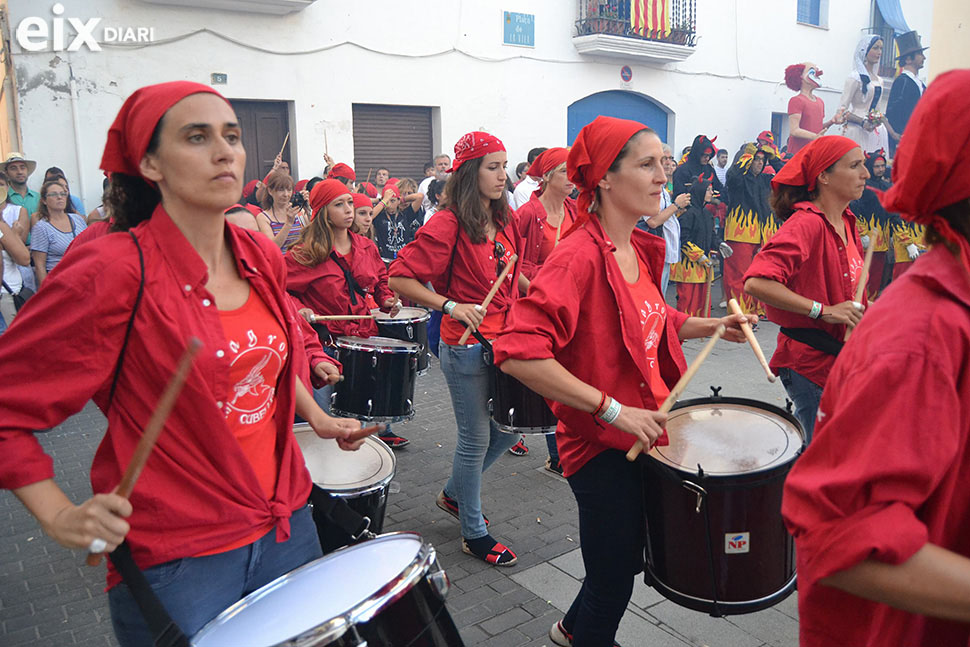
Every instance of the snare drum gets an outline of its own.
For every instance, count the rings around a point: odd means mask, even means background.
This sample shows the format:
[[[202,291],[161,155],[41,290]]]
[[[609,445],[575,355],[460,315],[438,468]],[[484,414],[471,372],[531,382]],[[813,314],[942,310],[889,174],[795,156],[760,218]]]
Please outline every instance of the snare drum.
[[[366,421],[383,422],[394,422],[411,419],[414,415],[413,403],[419,350],[419,344],[381,337],[338,337],[335,342],[338,360],[343,366],[344,380],[335,384],[331,409],[335,416],[351,417]]]
[[[489,394],[488,407],[491,419],[500,431],[515,434],[550,434],[555,432],[558,421],[542,396],[529,389],[515,378],[502,372],[493,362],[493,355],[489,349],[483,349],[483,357],[488,366],[489,378]]]
[[[780,602],[796,588],[794,543],[782,522],[781,507],[784,479],[804,447],[804,435],[795,417],[780,408],[749,399],[717,397],[682,401],[671,410],[665,427],[671,444],[655,448],[644,458],[645,472],[644,485],[647,526],[647,551],[646,580],[664,596],[683,606],[716,616],[754,612]]]
[[[430,355],[428,341],[428,325],[431,315],[427,309],[415,307],[403,307],[395,318],[379,309],[372,309],[371,314],[375,316],[379,334],[384,337],[402,340],[419,344],[420,348],[418,358],[417,375],[421,376],[428,372],[430,361]]]
[[[389,487],[396,470],[396,459],[389,447],[373,436],[365,438],[364,443],[357,451],[342,451],[335,440],[320,438],[306,423],[294,426],[294,434],[299,445],[314,484],[310,499],[311,503],[321,490],[335,497],[342,498],[355,512],[370,519],[369,530],[377,535],[382,532]],[[313,514],[323,552],[328,553],[351,542],[349,535],[329,521],[314,508]]]
[[[434,549],[414,533],[391,533],[341,550],[300,567],[257,590],[227,609],[201,629],[191,640],[194,647],[248,646],[253,647],[295,646],[306,647],[358,647],[369,644],[374,647],[463,647],[464,643],[444,603],[449,586],[448,578],[437,562]]]

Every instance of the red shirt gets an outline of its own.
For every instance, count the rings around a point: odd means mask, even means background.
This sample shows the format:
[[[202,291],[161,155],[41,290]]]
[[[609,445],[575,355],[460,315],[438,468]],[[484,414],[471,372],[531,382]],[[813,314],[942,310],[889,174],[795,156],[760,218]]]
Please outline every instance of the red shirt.
[[[354,314],[369,315],[370,311],[364,296],[354,293],[356,304],[352,303],[349,288],[343,272],[334,259],[330,258],[311,268],[296,261],[291,250],[284,255],[287,270],[286,289],[306,307],[321,315],[341,315]],[[388,287],[388,277],[386,268],[373,241],[352,232],[348,232],[351,242],[351,253],[343,259],[359,286],[374,296],[379,305],[394,295]],[[370,337],[378,334],[377,324],[372,320],[329,321],[326,325],[334,336],[353,336]]]
[[[545,261],[555,244],[556,227],[552,227],[547,224],[547,213],[537,194],[533,193],[529,201],[515,212],[518,228],[524,240],[521,257],[522,267],[522,273],[531,280],[538,271],[540,265]],[[561,231],[561,235],[566,233],[575,221],[576,213],[576,201],[568,197],[564,200],[565,213]]]
[[[81,409],[91,398],[107,414],[108,428],[92,462],[91,482],[94,493],[108,492],[117,486],[189,336],[196,336],[204,343],[180,396],[130,498],[133,507],[128,538],[135,560],[141,568],[215,549],[272,523],[280,541],[288,539],[290,513],[305,505],[312,483],[293,434],[295,358],[305,356],[299,325],[284,293],[285,270],[278,249],[264,236],[250,236],[230,225],[225,230],[240,275],[264,302],[285,332],[292,351],[281,369],[274,421],[280,469],[273,498],[266,498],[224,416],[224,405],[232,396],[229,350],[212,294],[206,290],[207,267],[164,210],[158,206],[151,219],[134,228],[144,254],[146,283],[111,407],[106,400],[141,277],[137,251],[128,234],[112,234],[83,245],[66,256],[4,334],[0,350],[0,487],[12,489],[53,477],[52,464],[32,432],[53,427]],[[109,564],[109,586],[120,581]]]
[[[819,580],[869,559],[899,565],[929,542],[970,558],[970,489],[966,485],[966,470],[970,462],[970,309],[970,280],[950,251],[938,245],[888,288],[868,312],[837,359],[822,397],[813,440],[787,477],[781,513],[796,540],[801,643],[803,647],[970,646],[970,625],[907,613],[819,584]]]
[[[525,360],[554,358],[576,377],[617,399],[621,404],[655,410],[657,406],[638,308],[613,256],[615,247],[605,234],[597,218],[591,218],[589,222],[566,237],[536,275],[527,296],[515,302],[505,331],[494,344],[496,364],[511,358]],[[629,450],[636,440],[633,436],[595,419],[592,414],[551,401],[550,406],[558,419],[557,441],[565,476],[572,475],[588,461],[606,449]],[[660,374],[667,388],[672,388],[687,367],[677,335],[687,316],[668,306],[658,352]],[[658,291],[665,251],[664,240],[636,229],[631,238],[637,254],[650,269],[650,275]]]
[[[780,282],[795,293],[826,305],[834,305],[854,298],[854,287],[850,275],[849,254],[841,238],[822,212],[813,203],[805,201],[795,204],[796,211],[782,224],[778,231],[754,258],[743,279],[758,277]],[[790,368],[823,388],[835,357],[779,333],[777,347],[769,364],[775,373],[780,368]],[[793,313],[766,304],[766,311],[769,319],[780,326],[794,328],[818,328],[840,341],[844,338],[846,326],[825,323],[821,318],[814,320],[805,315]],[[847,209],[843,215],[845,230],[858,255],[861,245],[854,215]]]
[[[415,239],[401,250],[389,269],[389,275],[413,278],[422,283],[430,282],[437,293],[459,303],[477,304],[482,302],[497,278],[498,263],[495,257],[495,244],[490,240],[474,245],[459,224],[453,212],[447,209],[436,212],[434,217],[418,230]],[[513,271],[511,280],[506,279],[489,304],[487,318],[500,322],[498,328],[502,327],[508,310],[518,293],[518,277],[522,263],[518,261]],[[513,216],[496,238],[505,240],[505,256],[522,249],[522,241]],[[464,326],[445,316],[442,321],[442,340],[451,344],[446,336],[450,326],[461,326],[460,331],[464,332]],[[487,338],[494,334],[496,326],[488,326],[482,333]],[[472,337],[468,343],[477,343]]]
[[[661,375],[658,354],[660,338],[665,328],[667,306],[646,264],[638,257],[639,278],[636,282],[627,284],[642,327],[642,338],[650,372],[650,384],[658,409],[666,399],[670,392]]]
[[[803,94],[799,93],[789,100],[787,111],[789,115],[800,114],[799,128],[815,133],[820,133],[824,124],[824,101],[816,96],[814,103]],[[792,155],[808,144],[812,140],[789,135],[788,143],[788,156]]]

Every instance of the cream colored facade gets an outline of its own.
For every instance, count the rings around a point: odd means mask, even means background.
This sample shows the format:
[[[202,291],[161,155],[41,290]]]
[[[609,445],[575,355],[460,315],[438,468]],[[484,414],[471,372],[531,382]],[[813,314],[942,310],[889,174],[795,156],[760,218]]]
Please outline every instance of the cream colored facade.
[[[932,33],[932,49],[928,54],[930,81],[944,71],[959,68],[970,68],[970,2],[966,0],[935,0]]]

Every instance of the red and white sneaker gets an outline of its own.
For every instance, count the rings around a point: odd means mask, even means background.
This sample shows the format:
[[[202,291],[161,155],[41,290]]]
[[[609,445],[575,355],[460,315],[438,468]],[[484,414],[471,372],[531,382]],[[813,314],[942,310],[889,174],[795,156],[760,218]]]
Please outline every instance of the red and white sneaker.
[[[518,456],[523,456],[528,454],[529,450],[524,441],[524,438],[520,438],[520,440],[513,446],[508,450],[512,454]]]
[[[572,634],[565,631],[562,621],[558,621],[551,628],[549,632],[549,639],[556,645],[563,647],[572,647]],[[614,640],[613,647],[621,647]]]

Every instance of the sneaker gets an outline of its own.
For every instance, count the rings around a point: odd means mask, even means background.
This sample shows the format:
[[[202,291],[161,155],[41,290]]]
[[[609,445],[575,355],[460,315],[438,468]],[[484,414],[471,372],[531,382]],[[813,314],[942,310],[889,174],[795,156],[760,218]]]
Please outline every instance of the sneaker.
[[[529,453],[529,449],[524,442],[524,438],[520,438],[518,442],[508,450],[512,454],[516,456],[523,456]]]
[[[443,490],[436,496],[436,505],[441,509],[453,516],[456,519],[460,520],[458,504],[456,500],[446,495]],[[487,517],[483,513],[483,517],[486,527],[490,523]]]
[[[556,645],[563,647],[572,647],[572,634],[565,631],[561,621],[557,621],[551,628],[549,632],[549,639]],[[621,647],[614,640],[613,647]]]
[[[384,431],[377,436],[386,444],[393,449],[401,448],[409,444],[409,440],[390,431]]]
[[[484,537],[474,541],[479,545],[484,544],[490,547],[480,552],[473,551],[466,539],[462,538],[462,549],[465,554],[471,555],[477,557],[490,564],[497,566],[505,567],[514,565],[517,561],[516,555],[507,547],[493,539],[489,534]]]
[[[561,477],[563,476],[563,470],[560,460],[553,463],[551,457],[547,457],[545,464],[545,469],[550,472],[556,474]]]
[[[718,305],[719,308],[723,309],[727,307],[727,302],[722,300]]]

